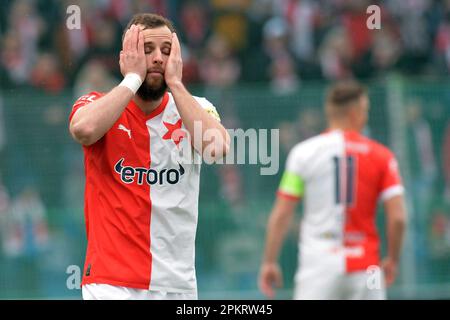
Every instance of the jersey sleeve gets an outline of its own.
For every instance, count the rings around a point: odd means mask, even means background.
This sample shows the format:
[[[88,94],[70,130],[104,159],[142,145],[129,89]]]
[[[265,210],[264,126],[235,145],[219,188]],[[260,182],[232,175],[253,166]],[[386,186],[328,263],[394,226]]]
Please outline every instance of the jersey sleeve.
[[[287,160],[285,170],[282,176],[280,184],[277,192],[277,196],[284,197],[293,200],[299,200],[303,196],[304,192],[304,176],[303,172],[304,166],[304,160],[302,156],[302,152],[300,146],[297,146],[292,149],[289,154]]]
[[[84,95],[78,98],[75,102],[72,108],[72,110],[69,116],[69,124],[77,110],[86,105],[101,97],[103,95],[97,92],[91,92],[91,93]]]
[[[384,158],[382,178],[381,182],[380,199],[383,201],[387,201],[395,196],[400,195],[404,193],[404,189],[400,175],[398,163],[395,157],[391,152],[387,152]]]
[[[205,98],[197,97],[195,97],[196,99],[204,110],[206,110],[208,114],[218,121],[221,122],[221,120],[218,112],[217,111],[217,110],[213,104]]]

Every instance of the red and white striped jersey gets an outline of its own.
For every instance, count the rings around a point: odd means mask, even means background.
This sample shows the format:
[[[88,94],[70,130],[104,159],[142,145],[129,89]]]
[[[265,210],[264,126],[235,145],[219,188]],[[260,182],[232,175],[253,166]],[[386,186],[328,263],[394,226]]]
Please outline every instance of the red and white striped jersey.
[[[319,263],[324,260],[324,255],[328,253],[339,256],[336,267],[345,272],[365,270],[369,265],[379,265],[379,237],[377,232],[375,215],[378,200],[384,201],[403,193],[403,189],[396,159],[391,151],[380,144],[353,131],[331,130],[296,145],[289,154],[284,175],[277,195],[297,199],[304,197],[304,213],[300,228],[299,261],[301,266],[313,265],[312,261]]]
[[[184,127],[171,93],[166,93],[160,105],[150,115],[145,115],[134,102],[130,101],[120,117],[112,127],[100,140],[88,147],[83,146],[86,181],[85,190],[85,218],[88,243],[82,285],[95,283],[171,292],[196,292],[195,255],[195,240],[198,212],[200,161],[189,164],[177,162],[171,154],[182,148],[192,148],[188,139],[184,139],[179,129]],[[81,107],[102,96],[101,92],[93,92],[79,98],[74,104],[70,118]],[[214,106],[204,98],[195,97],[202,107],[219,120]],[[192,157],[201,157],[194,150]]]

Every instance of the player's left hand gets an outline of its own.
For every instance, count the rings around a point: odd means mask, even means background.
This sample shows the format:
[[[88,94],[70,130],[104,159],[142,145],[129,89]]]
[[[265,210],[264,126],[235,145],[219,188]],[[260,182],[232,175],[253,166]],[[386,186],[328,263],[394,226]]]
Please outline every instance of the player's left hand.
[[[181,53],[181,49],[179,41],[176,33],[172,33],[172,38],[171,49],[170,53],[165,69],[165,80],[169,88],[173,86],[182,82],[182,73],[183,65]]]
[[[274,287],[280,288],[283,284],[282,275],[281,269],[277,263],[263,263],[260,272],[258,281],[258,285],[260,290],[264,295],[270,299],[273,299],[275,295]]]

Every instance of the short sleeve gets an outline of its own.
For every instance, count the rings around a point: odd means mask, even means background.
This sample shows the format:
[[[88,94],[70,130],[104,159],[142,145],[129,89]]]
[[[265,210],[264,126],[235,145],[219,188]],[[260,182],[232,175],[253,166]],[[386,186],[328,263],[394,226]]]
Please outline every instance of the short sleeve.
[[[101,97],[103,95],[97,92],[91,92],[91,93],[84,95],[78,98],[75,102],[72,108],[72,110],[69,116],[69,124],[71,120],[72,120],[73,116],[77,110],[86,105]]]
[[[215,119],[220,122],[221,122],[221,120],[218,112],[217,111],[217,110],[213,104],[205,98],[196,97],[196,99],[204,110]]]
[[[306,148],[304,148],[302,144],[297,144],[289,153],[286,162],[285,170],[286,172],[290,172],[300,176],[304,176],[304,171],[305,171],[307,151]]]
[[[303,196],[304,190],[304,181],[302,175],[303,159],[301,150],[300,146],[295,146],[290,152],[288,156],[285,168],[277,193],[277,195],[294,200],[298,200]]]
[[[386,201],[395,196],[400,195],[404,193],[404,188],[402,184],[401,176],[400,175],[398,163],[394,155],[390,152],[386,155],[383,166],[383,170],[381,184],[381,192],[380,198],[382,201]]]

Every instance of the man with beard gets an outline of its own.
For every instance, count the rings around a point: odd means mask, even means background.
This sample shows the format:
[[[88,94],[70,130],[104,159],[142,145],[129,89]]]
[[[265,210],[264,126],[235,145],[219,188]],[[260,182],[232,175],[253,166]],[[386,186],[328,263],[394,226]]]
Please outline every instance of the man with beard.
[[[75,102],[70,117],[70,132],[74,139],[83,145],[86,180],[85,193],[85,215],[88,244],[82,283],[82,294],[84,299],[197,299],[197,289],[194,258],[198,208],[200,161],[194,161],[202,156],[214,160],[225,156],[229,147],[229,137],[213,105],[206,98],[193,97],[182,84],[182,63],[180,45],[171,22],[163,17],[153,14],[137,14],[129,23],[123,38],[123,48],[120,54],[120,69],[125,78],[119,85],[106,94],[93,92],[81,97]],[[192,150],[190,161],[181,161],[173,155]],[[206,130],[212,133],[212,139],[203,139]]]

